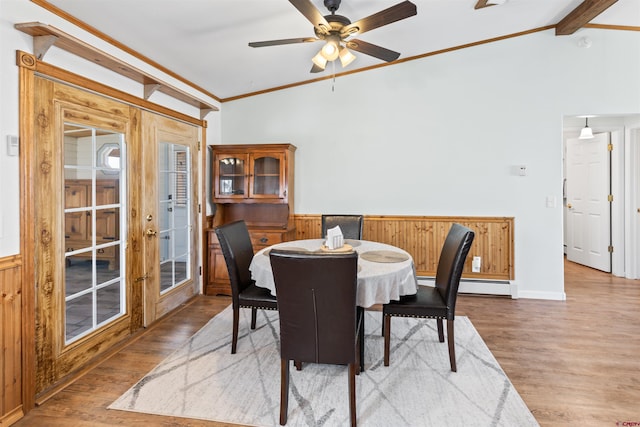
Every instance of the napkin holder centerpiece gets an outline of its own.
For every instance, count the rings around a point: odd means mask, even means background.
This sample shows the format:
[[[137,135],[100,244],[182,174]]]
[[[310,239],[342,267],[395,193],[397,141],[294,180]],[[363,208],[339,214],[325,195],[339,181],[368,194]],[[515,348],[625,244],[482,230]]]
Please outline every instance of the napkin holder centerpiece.
[[[327,234],[325,242],[321,248],[324,251],[347,252],[354,249],[349,245],[344,243],[344,238],[341,230],[339,226],[337,226],[327,230]]]

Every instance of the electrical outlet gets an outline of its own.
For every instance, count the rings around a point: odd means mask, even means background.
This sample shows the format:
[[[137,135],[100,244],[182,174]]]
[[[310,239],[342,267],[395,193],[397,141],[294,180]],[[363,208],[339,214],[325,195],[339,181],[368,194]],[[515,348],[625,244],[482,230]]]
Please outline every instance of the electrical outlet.
[[[479,256],[474,256],[472,262],[472,272],[476,272],[479,273],[481,269],[481,257]]]

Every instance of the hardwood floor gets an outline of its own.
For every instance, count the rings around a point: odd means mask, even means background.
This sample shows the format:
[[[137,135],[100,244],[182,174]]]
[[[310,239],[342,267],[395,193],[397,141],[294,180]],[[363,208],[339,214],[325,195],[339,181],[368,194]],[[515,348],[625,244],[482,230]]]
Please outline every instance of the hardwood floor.
[[[640,418],[640,280],[625,280],[565,261],[565,281],[566,301],[514,300],[508,298],[460,295],[456,314],[468,316],[538,421],[541,426],[597,426],[638,425]],[[181,345],[213,316],[230,304],[230,298],[201,296],[178,312],[163,320],[135,341],[32,411],[14,426],[53,427],[150,425],[155,426],[231,426],[226,424],[109,410],[105,408],[164,358]]]

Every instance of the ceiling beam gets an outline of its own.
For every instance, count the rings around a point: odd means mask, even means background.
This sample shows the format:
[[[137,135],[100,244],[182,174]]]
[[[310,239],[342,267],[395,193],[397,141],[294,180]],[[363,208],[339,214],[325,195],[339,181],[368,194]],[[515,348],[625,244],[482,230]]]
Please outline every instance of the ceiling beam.
[[[612,5],[618,1],[616,0],[585,0],[561,20],[556,26],[556,35],[569,35],[574,33],[592,20]]]

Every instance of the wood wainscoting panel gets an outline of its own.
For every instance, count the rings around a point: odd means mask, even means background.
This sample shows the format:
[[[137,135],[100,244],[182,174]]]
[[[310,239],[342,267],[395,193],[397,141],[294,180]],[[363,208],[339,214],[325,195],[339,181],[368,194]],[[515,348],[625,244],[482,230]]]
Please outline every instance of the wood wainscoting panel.
[[[0,381],[0,425],[9,425],[23,416],[22,407],[22,294],[22,265],[21,256],[0,257],[0,325]]]
[[[515,279],[514,266],[514,217],[452,217],[410,216],[382,216],[364,215],[363,239],[390,244],[402,248],[411,254],[414,260],[417,275],[430,277],[435,276],[441,248],[452,223],[458,223],[474,230],[476,234],[463,271],[463,277],[468,278],[498,280],[511,280]],[[294,219],[296,231],[296,239],[310,239],[321,238],[321,215],[307,215],[295,214]],[[471,268],[471,263],[474,256],[481,256],[481,271],[474,273]]]

